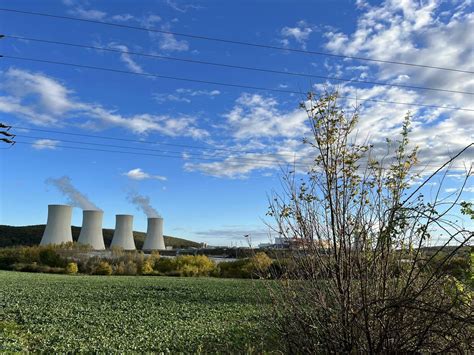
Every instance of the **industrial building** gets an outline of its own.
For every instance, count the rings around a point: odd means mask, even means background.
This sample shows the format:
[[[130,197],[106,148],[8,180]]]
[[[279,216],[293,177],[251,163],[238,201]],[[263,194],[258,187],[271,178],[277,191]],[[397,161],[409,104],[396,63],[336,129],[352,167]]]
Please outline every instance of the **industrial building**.
[[[73,242],[72,235],[71,225],[72,213],[72,207],[67,205],[48,205],[48,214],[46,227],[41,240],[40,245],[47,245],[60,244],[69,242]]]
[[[163,234],[163,218],[156,217],[154,218],[148,218],[147,235],[142,249],[148,251],[153,250],[166,250],[165,246]]]
[[[41,240],[40,245],[57,245],[69,242],[73,242],[71,225],[72,213],[72,206],[66,205],[48,205],[48,214],[47,223]],[[84,210],[82,226],[78,240],[79,244],[91,246],[95,250],[104,250],[105,248],[102,225],[104,212],[100,210]],[[117,247],[126,250],[136,250],[133,234],[133,215],[120,214],[116,216],[115,229],[110,247]],[[159,250],[166,250],[163,233],[163,218],[159,217],[148,218],[148,222],[146,238],[142,249],[146,251]]]
[[[105,247],[102,229],[103,211],[97,210],[83,210],[83,221],[81,231],[78,240],[79,244],[87,245],[91,246],[94,250],[104,250]]]
[[[119,247],[125,250],[136,250],[135,244],[133,236],[133,215],[116,215],[116,220],[115,229],[112,241],[110,247]]]

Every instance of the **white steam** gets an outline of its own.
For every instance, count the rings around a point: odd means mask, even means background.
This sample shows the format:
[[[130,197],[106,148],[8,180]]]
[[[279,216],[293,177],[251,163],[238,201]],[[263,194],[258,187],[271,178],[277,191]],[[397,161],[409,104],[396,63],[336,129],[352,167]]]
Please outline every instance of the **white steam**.
[[[60,190],[68,199],[68,203],[76,207],[80,207],[84,210],[101,210],[97,206],[88,199],[86,195],[77,190],[71,183],[71,178],[67,176],[64,176],[56,179],[54,178],[48,178],[45,182],[50,185],[54,186]]]
[[[148,218],[152,218],[161,217],[157,210],[152,207],[150,203],[150,198],[146,196],[143,196],[135,192],[130,192],[128,195],[128,200],[132,203],[137,207],[137,209],[141,210],[145,213]]]

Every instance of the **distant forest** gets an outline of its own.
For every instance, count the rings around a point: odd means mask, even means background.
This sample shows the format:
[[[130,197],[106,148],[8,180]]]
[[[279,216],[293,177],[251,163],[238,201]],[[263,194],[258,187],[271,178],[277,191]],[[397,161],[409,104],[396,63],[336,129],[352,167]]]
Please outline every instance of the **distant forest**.
[[[46,225],[16,226],[0,225],[0,248],[21,245],[30,246],[39,244]],[[180,248],[199,247],[199,243],[180,238],[169,236],[164,236],[166,246],[171,246],[174,248]],[[133,231],[134,238],[137,249],[141,249],[146,235],[146,233]],[[106,247],[109,247],[113,236],[114,230],[112,229],[103,229],[104,240]],[[77,241],[81,229],[80,227],[72,226],[72,232],[73,240]]]

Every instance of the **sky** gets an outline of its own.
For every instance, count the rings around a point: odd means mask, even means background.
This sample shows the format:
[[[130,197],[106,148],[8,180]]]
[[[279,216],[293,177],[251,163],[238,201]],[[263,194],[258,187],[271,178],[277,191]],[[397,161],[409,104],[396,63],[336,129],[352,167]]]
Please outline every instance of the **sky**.
[[[357,132],[376,146],[397,135],[408,109],[414,116],[410,140],[420,148],[420,170],[426,176],[474,139],[474,104],[474,75],[469,73],[318,55],[305,52],[309,51],[474,71],[474,9],[471,1],[232,1],[189,1],[167,0],[133,1],[52,0],[40,1],[19,0],[14,2],[0,1],[2,7],[181,33],[302,50],[298,52],[218,42],[163,33],[0,11],[0,32],[8,36],[0,40],[0,55],[11,56],[102,67],[147,75],[138,75],[51,64],[10,58],[0,58],[0,122],[15,126],[11,131],[20,143],[9,149],[0,149],[0,224],[21,225],[46,223],[48,204],[69,203],[67,193],[77,197],[72,224],[80,226],[82,219],[81,207],[96,206],[104,211],[104,228],[114,228],[115,214],[133,214],[135,230],[146,231],[146,212],[154,211],[164,217],[165,233],[215,245],[245,245],[244,235],[249,234],[256,243],[268,241],[268,230],[264,223],[270,193],[281,188],[279,176],[286,163],[309,160],[313,151],[302,141],[309,133],[306,114],[298,107],[306,91],[337,87],[343,96],[377,101],[360,101],[360,121]],[[474,160],[474,149],[469,149],[454,165],[441,191],[447,195],[454,193],[464,171]],[[300,76],[254,71],[134,55],[126,52],[139,52],[157,56],[305,74]],[[8,35],[115,49],[119,53],[12,38]],[[270,89],[260,90],[160,78],[153,75],[217,82]],[[445,89],[462,93],[358,83],[353,80]],[[474,201],[474,187],[470,182],[462,195],[465,200]],[[383,103],[376,100],[443,107],[426,107]],[[138,154],[113,153],[96,150],[132,150]],[[77,134],[112,137],[108,140],[81,136]],[[313,77],[349,78],[348,82]],[[37,129],[76,134],[67,135],[41,131]],[[446,106],[462,108],[466,110],[448,110]],[[346,100],[347,106],[356,104],[355,100]],[[63,146],[95,149],[70,149]]]

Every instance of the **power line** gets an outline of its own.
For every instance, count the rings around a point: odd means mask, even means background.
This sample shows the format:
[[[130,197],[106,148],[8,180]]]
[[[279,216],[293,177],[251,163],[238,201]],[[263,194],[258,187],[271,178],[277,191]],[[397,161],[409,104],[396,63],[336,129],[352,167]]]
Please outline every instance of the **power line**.
[[[25,144],[35,146],[41,146],[57,148],[64,148],[82,150],[95,151],[115,153],[130,154],[144,156],[151,156],[169,158],[174,158],[184,160],[189,159],[182,156],[161,154],[155,154],[139,152],[122,151],[101,149],[95,148],[78,147],[74,146],[68,146],[53,144],[33,142],[17,141],[16,144]],[[277,163],[281,163],[288,164],[293,166],[304,167],[306,168],[311,164],[295,163],[284,161],[268,161],[267,160],[268,164],[264,164],[265,160],[260,159],[256,159],[252,160],[240,157],[231,157],[233,156],[226,157],[220,156],[215,158],[195,157],[188,158],[191,160],[200,160],[216,162],[216,158],[224,158],[231,159],[238,162],[248,160],[254,164],[258,166],[263,168],[268,167],[270,163],[276,164]],[[112,147],[119,147],[117,146],[109,146]],[[121,147],[124,148],[131,148],[129,147]],[[81,143],[83,144],[90,144],[88,143]],[[52,137],[51,140],[55,140]],[[73,142],[75,143],[79,143],[81,142]],[[108,146],[107,144],[102,146]]]
[[[152,156],[157,157],[172,158],[184,160],[189,159],[182,156],[159,154],[155,154],[138,152],[122,151],[93,148],[72,146],[68,146],[53,144],[33,142],[17,141],[16,144],[22,144],[34,146],[42,146],[56,148],[61,148],[81,150],[124,154],[128,154],[144,156]],[[308,164],[299,163],[283,161],[272,161],[272,163],[283,163],[291,166],[303,168],[308,168],[312,163],[308,162]],[[190,160],[200,160],[216,162],[216,158],[194,157],[190,158]],[[264,168],[272,167],[267,164],[263,164],[262,160],[258,159],[254,163],[258,167]],[[233,159],[231,161],[239,161],[243,158],[230,156],[225,158]],[[439,165],[424,164],[424,165],[419,167],[439,167]],[[379,167],[379,169],[384,170],[390,170],[390,168]],[[363,168],[368,166],[359,165],[359,168]],[[450,167],[456,169],[463,169],[460,167]],[[52,137],[51,140],[55,140]],[[130,148],[128,147],[122,147],[125,148]]]
[[[202,84],[206,84],[238,88],[250,89],[254,90],[275,92],[291,94],[297,94],[301,95],[303,93],[297,91],[262,87],[211,81],[186,78],[148,73],[141,73],[130,71],[109,68],[71,63],[48,60],[5,55],[0,55],[0,57],[11,59],[44,63],[82,68],[112,72],[117,73],[128,74],[151,77],[173,80],[191,82]],[[443,109],[449,110],[474,112],[474,109],[455,107],[449,107],[437,105],[409,103],[377,99],[359,98],[345,96],[341,96],[338,98],[359,101],[365,101],[372,102],[393,104],[419,107]]]
[[[60,45],[86,49],[91,49],[138,56],[150,58],[198,64],[237,69],[276,74],[292,76],[331,80],[354,83],[395,87],[417,90],[433,91],[469,95],[474,95],[474,92],[469,92],[421,86],[400,84],[345,78],[308,74],[303,73],[277,70],[262,68],[244,66],[213,62],[182,58],[131,51],[99,46],[96,46],[65,42],[12,35],[4,34],[3,37],[13,39]]]
[[[130,25],[120,24],[110,22],[95,20],[45,13],[5,8],[0,8],[1,11],[53,18],[91,23],[117,27],[157,33],[166,34],[195,39],[225,43],[237,45],[247,46],[290,52],[310,54],[324,56],[349,59],[379,63],[402,65],[407,66],[433,69],[463,73],[474,74],[474,71],[452,68],[435,66],[413,63],[364,57],[352,56],[331,53],[319,51],[314,51],[283,47],[259,43],[247,42],[207,36],[189,34],[171,31]]]
[[[295,154],[283,153],[271,153],[240,150],[225,148],[216,148],[190,145],[166,143],[131,139],[97,135],[84,134],[41,129],[17,126],[10,126],[14,129],[21,130],[28,130],[59,134],[76,136],[99,139],[122,141],[145,144],[160,145],[165,145],[188,148],[209,150],[226,152],[230,152],[238,154],[250,154],[260,155],[268,157],[270,156],[279,157],[287,156],[294,159],[300,158],[302,157]],[[15,136],[36,139],[46,139],[70,143],[86,144],[109,147],[119,148],[123,148],[168,153],[183,153],[192,155],[201,156],[200,153],[192,153],[185,151],[169,151],[149,149],[126,146],[122,146],[84,142],[65,140],[59,139],[55,137],[41,137],[24,135],[20,133]],[[248,158],[244,158],[232,156],[233,159],[242,159],[252,161],[281,162],[288,163],[288,161],[283,161],[275,159],[271,160]],[[211,160],[224,157],[223,153],[219,153],[220,155],[211,156]],[[422,165],[428,167],[439,167],[439,165],[427,164]]]
[[[202,159],[202,153],[197,153],[181,151],[170,151],[154,149],[117,145],[106,144],[68,140],[61,139],[49,137],[42,137],[19,134],[15,136],[33,139],[44,139],[57,141],[66,143],[70,143],[96,146],[116,148],[129,149],[157,152],[164,153],[176,153],[180,155],[177,156],[179,158],[181,154],[185,153],[186,154],[200,157],[195,159]],[[241,157],[237,157],[238,160],[253,162],[285,163],[289,162],[276,159],[270,160],[266,159]],[[208,157],[210,158],[205,158],[205,160],[213,160],[217,158],[229,158],[229,156],[223,156],[221,152],[220,155],[213,155]],[[264,156],[269,156],[271,155],[278,156],[278,154],[254,153],[244,153],[247,154],[258,154]]]
[[[160,142],[141,140],[132,139],[126,138],[120,138],[107,136],[76,133],[66,132],[54,130],[50,130],[27,127],[15,126],[11,126],[12,128],[19,129],[59,134],[75,136],[92,138],[109,140],[120,141],[124,141],[128,142],[145,144],[160,145],[164,145],[176,147],[206,150],[228,152],[236,153],[241,154],[259,154],[261,153],[249,151],[236,149],[224,148],[208,147],[192,145]],[[286,156],[299,158],[293,154],[284,154],[282,153],[277,156]],[[266,155],[273,155],[270,153],[266,153]]]

